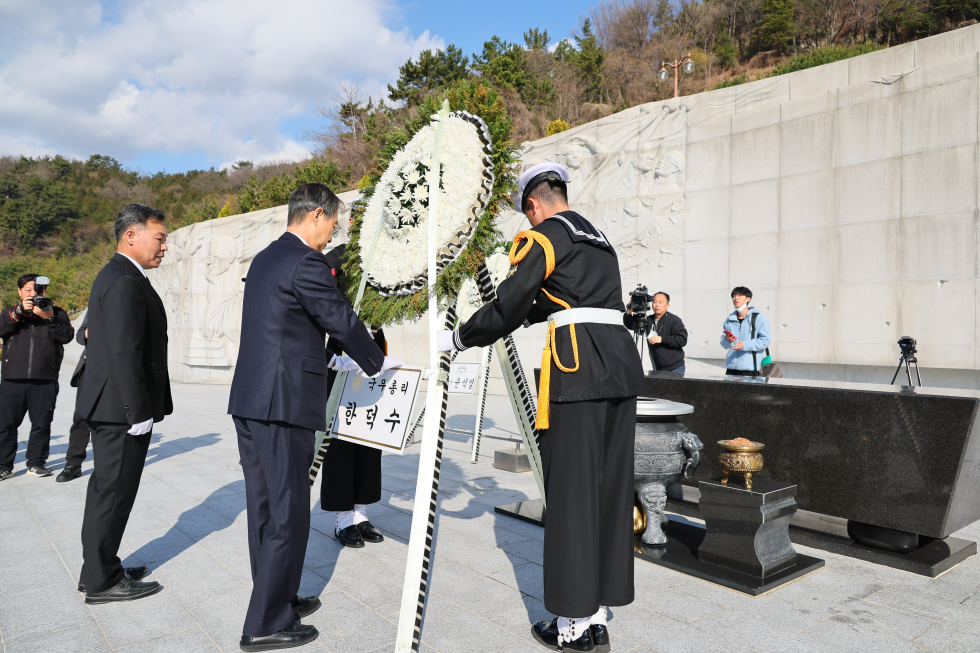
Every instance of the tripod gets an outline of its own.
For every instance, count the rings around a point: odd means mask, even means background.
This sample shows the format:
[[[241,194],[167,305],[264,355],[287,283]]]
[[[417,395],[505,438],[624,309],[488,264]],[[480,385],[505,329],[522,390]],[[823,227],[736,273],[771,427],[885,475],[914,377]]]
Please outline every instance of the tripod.
[[[920,378],[916,357],[912,354],[902,354],[898,366],[891,382],[893,385],[904,363],[909,382],[909,386],[914,387],[914,385],[911,374],[911,368],[910,363],[915,366],[916,376],[918,384],[921,388],[921,376]]]
[[[636,345],[642,361],[647,353],[647,349],[646,334],[648,319],[644,312],[639,314],[634,314],[634,341]],[[657,370],[651,356],[650,360],[653,371]]]

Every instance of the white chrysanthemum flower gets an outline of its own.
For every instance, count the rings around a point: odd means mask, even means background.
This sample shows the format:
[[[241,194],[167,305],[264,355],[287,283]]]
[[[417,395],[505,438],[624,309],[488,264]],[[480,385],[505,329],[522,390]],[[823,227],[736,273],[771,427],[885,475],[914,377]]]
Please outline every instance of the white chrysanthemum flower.
[[[379,240],[368,275],[368,280],[384,294],[409,294],[424,286],[427,266],[427,224],[430,210],[425,204],[431,201],[431,190],[428,186],[428,164],[431,159],[434,125],[429,125],[418,132],[406,146],[393,157],[364,213],[361,240],[362,265],[379,223],[384,220],[391,226],[400,227],[386,231]],[[458,256],[477,221],[474,212],[481,214],[487,199],[484,184],[483,141],[474,122],[477,118],[455,114],[443,122],[443,148],[441,154],[441,187],[439,191],[438,238],[442,245],[440,252],[440,267]],[[385,218],[383,213],[388,213],[391,220]]]

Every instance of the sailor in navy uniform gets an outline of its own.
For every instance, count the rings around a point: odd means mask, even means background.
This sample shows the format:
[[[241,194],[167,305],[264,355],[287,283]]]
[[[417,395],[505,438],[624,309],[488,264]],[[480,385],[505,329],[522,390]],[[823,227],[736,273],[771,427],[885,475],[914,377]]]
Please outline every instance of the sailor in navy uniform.
[[[544,605],[557,616],[553,621],[536,623],[531,630],[536,640],[553,651],[609,651],[609,637],[606,628],[606,607],[626,605],[633,601],[633,453],[637,395],[644,382],[641,361],[632,338],[623,325],[623,293],[617,255],[602,233],[567,205],[568,171],[561,165],[543,162],[528,169],[519,179],[521,208],[534,228],[518,234],[511,252],[512,273],[498,287],[497,296],[455,331],[440,331],[439,346],[442,351],[490,345],[523,325],[550,321],[541,372],[536,428],[543,430],[540,441],[547,509],[544,548]]]

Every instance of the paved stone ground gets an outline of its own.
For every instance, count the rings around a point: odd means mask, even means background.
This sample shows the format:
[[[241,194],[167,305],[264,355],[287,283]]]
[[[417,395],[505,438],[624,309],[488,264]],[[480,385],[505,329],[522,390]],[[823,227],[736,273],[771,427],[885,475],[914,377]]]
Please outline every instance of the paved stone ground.
[[[127,564],[146,564],[166,589],[154,597],[127,604],[86,606],[75,588],[81,562],[80,529],[86,483],[84,478],[67,484],[24,476],[22,441],[15,478],[0,484],[0,637],[4,653],[34,651],[81,652],[236,651],[250,590],[244,491],[232,422],[225,414],[227,386],[177,385],[173,386],[176,410],[154,434],[139,495],[120,552]],[[636,601],[614,611],[610,626],[614,652],[709,653],[808,651],[980,651],[980,560],[976,556],[935,580],[799,547],[804,552],[827,559],[827,567],[757,599],[640,561],[636,564]],[[492,451],[509,445],[486,439],[480,463],[471,466],[467,437],[449,434],[443,466],[436,561],[423,637],[425,651],[528,653],[541,650],[530,638],[529,623],[549,616],[542,603],[542,529],[493,513],[493,506],[538,496],[532,476],[501,472],[492,468]],[[386,543],[358,550],[344,549],[331,537],[334,515],[318,509],[318,486],[311,496],[313,522],[301,595],[319,595],[325,606],[308,620],[320,629],[320,640],[306,648],[343,652],[392,651],[395,638],[419,448],[417,444],[404,456],[384,455],[383,501],[369,508],[370,519],[387,534]],[[62,468],[74,396],[65,369],[49,464]],[[504,398],[490,398],[487,411],[488,433],[506,436],[515,429],[512,413]],[[473,398],[451,397],[449,428],[472,429]],[[979,523],[956,535],[976,540],[980,535]]]

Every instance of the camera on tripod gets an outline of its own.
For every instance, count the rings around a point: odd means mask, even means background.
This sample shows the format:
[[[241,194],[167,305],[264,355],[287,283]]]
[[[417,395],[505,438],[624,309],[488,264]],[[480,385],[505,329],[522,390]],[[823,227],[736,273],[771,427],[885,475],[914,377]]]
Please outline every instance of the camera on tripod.
[[[913,356],[917,353],[916,346],[916,340],[909,336],[902,336],[898,342],[902,356],[907,357]]]
[[[652,296],[645,285],[638,284],[636,289],[630,293],[630,307],[635,317],[645,317],[651,306]]]
[[[898,342],[900,349],[901,355],[897,370],[891,382],[893,385],[904,365],[906,371],[910,387],[914,386],[910,368],[914,365],[919,386],[921,387],[921,379],[918,368],[917,359],[915,355],[917,352],[915,339],[909,336],[902,336]]]
[[[642,284],[638,284],[636,288],[630,294],[629,308],[632,312],[634,336],[635,343],[640,350],[641,358],[643,354],[642,350],[648,323],[647,315],[651,308],[652,295],[648,291],[647,287]]]

